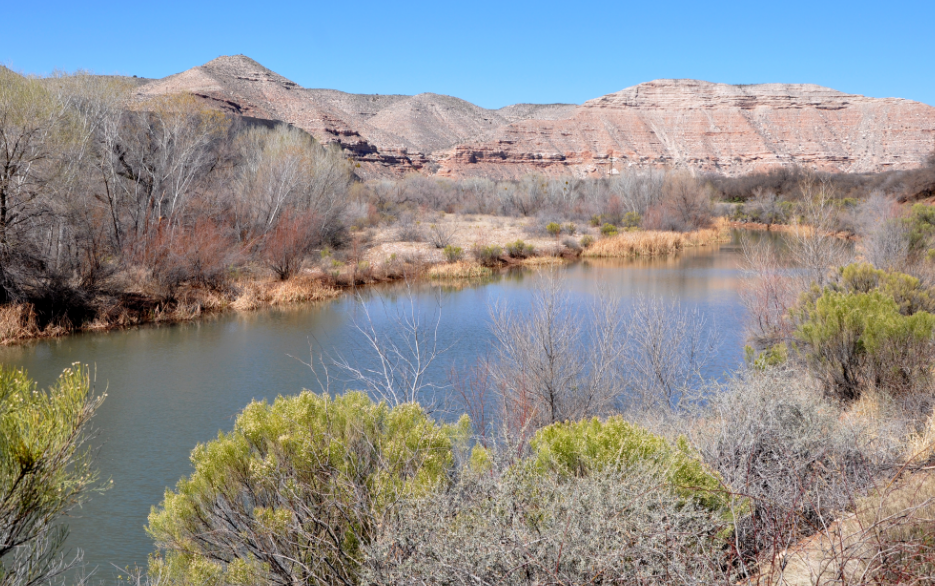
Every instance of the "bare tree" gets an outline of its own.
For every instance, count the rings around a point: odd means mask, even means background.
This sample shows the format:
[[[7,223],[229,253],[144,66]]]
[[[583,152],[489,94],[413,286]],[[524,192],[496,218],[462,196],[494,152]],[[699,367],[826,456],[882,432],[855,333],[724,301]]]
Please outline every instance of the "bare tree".
[[[852,250],[847,241],[836,234],[834,198],[830,186],[825,182],[809,177],[802,181],[801,190],[803,194],[801,218],[793,224],[788,246],[791,263],[795,268],[800,269],[798,273],[803,281],[799,290],[805,290],[813,283],[822,288],[827,282],[830,268],[847,264],[852,257]]]
[[[669,304],[661,300],[642,297],[635,304],[630,319],[625,359],[629,400],[636,403],[640,409],[673,409],[678,407],[686,393],[704,383],[705,368],[710,366],[717,354],[719,339],[716,329],[708,325],[704,315],[697,309],[683,310],[677,302]]]
[[[864,259],[878,268],[886,270],[904,270],[908,261],[910,246],[908,228],[904,222],[899,205],[895,200],[876,191],[860,207],[860,221],[859,225],[861,238],[859,247]]]
[[[358,293],[356,309],[363,319],[354,319],[353,326],[361,341],[359,351],[353,356],[337,355],[331,359],[332,365],[345,375],[349,381],[360,385],[372,396],[392,406],[418,402],[431,412],[437,405],[438,383],[433,380],[432,368],[438,357],[450,348],[441,344],[439,333],[441,321],[441,305],[436,301],[431,317],[425,314],[416,299],[412,283],[407,280],[404,295],[406,302],[394,308],[382,305],[388,327],[384,329],[378,327],[368,305]]]
[[[572,304],[559,277],[550,272],[539,281],[529,312],[521,312],[503,305],[493,306],[491,329],[496,343],[493,375],[501,394],[507,412],[532,408],[534,412],[530,423],[536,427],[560,421],[608,413],[620,389],[616,364],[622,352],[622,326],[619,320],[617,302],[602,296],[593,309],[594,325],[589,336],[584,332],[586,318]]]

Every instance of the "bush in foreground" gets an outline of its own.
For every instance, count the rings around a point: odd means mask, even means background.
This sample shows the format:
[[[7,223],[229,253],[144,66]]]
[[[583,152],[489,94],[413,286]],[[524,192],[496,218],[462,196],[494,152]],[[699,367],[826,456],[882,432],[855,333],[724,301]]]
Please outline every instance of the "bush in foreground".
[[[280,397],[272,403],[252,402],[238,418],[232,431],[194,449],[191,457],[195,472],[179,482],[175,491],[167,490],[162,504],[150,513],[148,530],[160,551],[151,561],[150,572],[177,584],[322,584],[355,583],[363,546],[368,542],[380,515],[401,499],[424,496],[444,484],[453,462],[452,437],[465,427],[437,426],[416,403],[389,408],[385,403],[374,404],[363,393],[350,393],[336,398],[305,392],[295,397]]]
[[[675,445],[619,418],[550,425],[536,434],[529,457],[497,470],[498,455],[476,447],[471,467],[464,469],[456,482],[425,498],[408,500],[389,516],[367,551],[363,582],[374,584],[688,584],[725,582],[731,570],[723,538],[730,531],[720,482],[689,454],[685,443]]]
[[[0,367],[0,586],[14,586],[50,583],[81,560],[80,554],[72,561],[66,560],[61,552],[69,530],[60,520],[85,500],[98,479],[90,463],[90,452],[84,448],[88,423],[103,399],[91,397],[88,371],[79,365],[64,371],[54,386],[47,391],[39,391],[25,371]]]

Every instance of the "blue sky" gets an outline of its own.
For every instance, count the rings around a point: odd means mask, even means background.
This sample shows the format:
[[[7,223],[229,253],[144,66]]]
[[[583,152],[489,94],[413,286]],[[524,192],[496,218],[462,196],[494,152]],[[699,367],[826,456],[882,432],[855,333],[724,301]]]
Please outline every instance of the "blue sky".
[[[219,55],[243,53],[302,85],[363,93],[439,93],[453,95],[492,109],[516,102],[580,102],[645,81],[660,78],[691,78],[730,83],[788,82],[817,84],[876,97],[904,97],[935,105],[935,1],[841,1],[729,2],[725,1],[509,2],[367,2],[244,2],[240,0],[221,2],[108,2],[43,1],[5,3],[0,38],[0,62],[19,71],[42,74],[58,70],[88,69],[94,72],[161,77],[207,62]]]

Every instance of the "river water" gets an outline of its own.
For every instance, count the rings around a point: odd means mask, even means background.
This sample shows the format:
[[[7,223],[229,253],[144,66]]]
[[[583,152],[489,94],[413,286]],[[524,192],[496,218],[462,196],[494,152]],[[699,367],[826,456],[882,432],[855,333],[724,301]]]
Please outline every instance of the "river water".
[[[166,488],[191,471],[188,455],[195,444],[213,439],[220,430],[230,430],[237,414],[249,401],[318,388],[316,378],[306,364],[314,353],[340,356],[357,365],[369,360],[354,324],[365,324],[364,307],[378,332],[390,331],[399,312],[416,307],[428,325],[438,320],[440,346],[450,349],[437,361],[433,375],[440,383],[451,364],[469,363],[490,351],[491,339],[488,327],[491,304],[501,301],[522,310],[530,301],[537,276],[529,271],[505,274],[486,282],[467,286],[397,285],[368,289],[358,298],[350,294],[320,305],[222,316],[189,324],[97,334],[84,334],[0,350],[0,363],[25,367],[42,386],[52,383],[61,370],[76,361],[91,365],[96,370],[96,389],[108,395],[95,420],[95,461],[103,479],[113,480],[112,489],[94,497],[70,519],[69,547],[84,549],[86,563],[103,577],[117,571],[112,567],[144,566],[153,546],[144,529],[150,507],[159,503]],[[558,270],[574,301],[587,302],[601,287],[621,297],[625,304],[641,295],[680,302],[683,308],[699,308],[721,333],[722,344],[717,363],[708,373],[715,377],[736,368],[742,361],[744,313],[737,294],[742,280],[739,246],[730,244],[688,251],[675,258],[638,261],[585,261]],[[349,385],[337,379],[330,389],[337,392]]]

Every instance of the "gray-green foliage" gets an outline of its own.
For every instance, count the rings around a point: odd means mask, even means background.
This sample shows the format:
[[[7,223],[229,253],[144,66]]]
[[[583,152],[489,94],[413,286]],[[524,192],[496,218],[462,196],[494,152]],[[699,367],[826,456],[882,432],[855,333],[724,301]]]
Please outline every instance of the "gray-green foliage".
[[[407,501],[388,518],[367,551],[362,581],[372,584],[669,584],[709,584],[726,580],[729,573],[723,537],[730,525],[716,512],[683,499],[659,477],[664,475],[656,462],[638,461],[631,464],[598,470],[583,476],[567,477],[521,463],[503,472],[488,470],[469,471],[444,490],[426,498]]]
[[[104,397],[91,397],[89,376],[85,368],[77,365],[64,371],[54,386],[42,392],[23,370],[0,368],[0,586],[29,586],[49,583],[73,564],[62,557],[62,545],[68,533],[67,525],[61,523],[63,517],[87,498],[90,489],[95,486],[97,477],[91,466],[90,453],[84,446],[87,435],[87,424]]]

